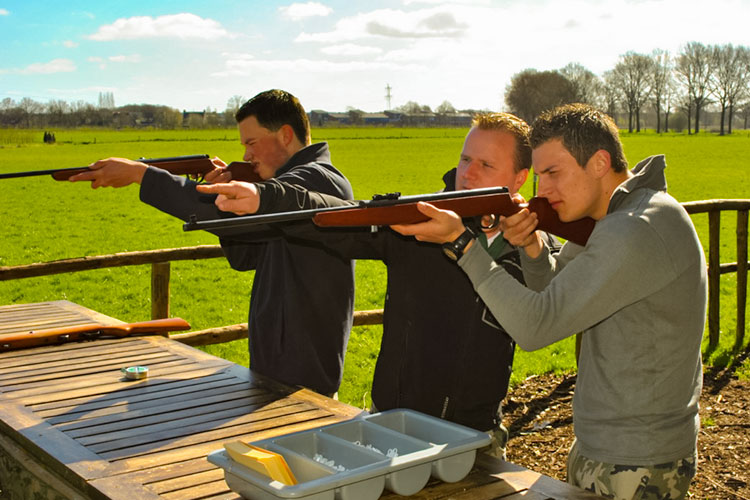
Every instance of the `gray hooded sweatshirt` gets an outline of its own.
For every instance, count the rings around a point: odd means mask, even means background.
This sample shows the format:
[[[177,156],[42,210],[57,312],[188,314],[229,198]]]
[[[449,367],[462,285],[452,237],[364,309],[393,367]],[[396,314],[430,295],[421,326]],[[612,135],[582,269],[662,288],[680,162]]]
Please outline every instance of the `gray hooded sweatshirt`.
[[[532,351],[583,331],[573,408],[575,433],[581,455],[594,460],[621,465],[657,465],[687,457],[695,450],[699,426],[698,403],[702,383],[701,344],[705,322],[707,294],[706,265],[702,247],[688,214],[666,191],[663,155],[646,158],[632,169],[633,176],[619,186],[612,195],[606,216],[598,221],[585,247],[568,242],[555,256],[544,250],[538,258],[530,259],[521,251],[526,288],[493,262],[480,245],[473,245],[459,262],[490,310],[522,349]]]

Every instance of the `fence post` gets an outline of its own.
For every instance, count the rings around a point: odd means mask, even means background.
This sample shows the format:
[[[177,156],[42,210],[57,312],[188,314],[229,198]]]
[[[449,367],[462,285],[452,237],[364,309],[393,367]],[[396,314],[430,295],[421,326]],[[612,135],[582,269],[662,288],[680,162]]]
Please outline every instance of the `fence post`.
[[[737,323],[735,349],[741,349],[744,340],[747,287],[748,261],[748,210],[738,210],[737,215],[737,289],[736,293],[737,297]]]
[[[170,261],[166,262],[158,262],[152,264],[151,284],[151,318],[156,319],[169,318],[169,293],[170,271]]]
[[[720,293],[720,238],[721,212],[718,210],[712,210],[708,212],[709,224],[709,262],[708,269],[709,291],[708,317],[709,333],[709,348],[714,349],[718,346],[720,333],[720,309],[719,305]]]

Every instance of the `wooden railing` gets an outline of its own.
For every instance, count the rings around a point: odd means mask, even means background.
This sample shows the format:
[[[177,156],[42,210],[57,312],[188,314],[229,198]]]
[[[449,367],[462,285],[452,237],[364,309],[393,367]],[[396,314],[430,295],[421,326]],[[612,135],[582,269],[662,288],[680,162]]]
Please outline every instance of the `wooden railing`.
[[[735,346],[740,347],[744,341],[748,264],[748,212],[750,208],[750,200],[708,200],[682,203],[689,214],[708,213],[709,222],[708,272],[709,292],[708,320],[710,349],[718,346],[720,327],[719,317],[720,303],[720,274],[737,273],[737,326]],[[0,281],[123,266],[151,264],[151,298],[152,308],[151,315],[153,319],[169,317],[170,261],[192,260],[224,257],[219,245],[206,245],[184,248],[129,252],[98,256],[77,258],[25,265],[0,267]],[[247,337],[247,323],[232,325],[171,336],[189,345],[205,345],[230,341]],[[737,211],[736,232],[737,262],[720,264],[721,211]],[[382,310],[356,311],[354,315],[354,325],[382,324]]]

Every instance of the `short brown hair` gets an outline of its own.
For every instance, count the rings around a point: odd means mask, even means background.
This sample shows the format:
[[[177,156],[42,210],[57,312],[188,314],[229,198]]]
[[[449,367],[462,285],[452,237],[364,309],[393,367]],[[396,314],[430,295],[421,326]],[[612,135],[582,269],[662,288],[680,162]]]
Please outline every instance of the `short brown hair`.
[[[529,140],[530,128],[528,124],[523,120],[509,113],[479,113],[474,116],[472,122],[472,128],[477,128],[481,130],[489,130],[505,132],[511,135],[515,138],[514,164],[516,173],[531,167],[531,148]]]
[[[565,147],[583,168],[590,158],[599,150],[605,150],[610,154],[612,169],[616,172],[624,172],[628,166],[619,136],[618,128],[611,117],[589,105],[577,103],[564,105],[543,113],[534,121],[530,137],[531,147],[536,148],[550,140],[559,139]]]
[[[238,123],[251,116],[255,116],[259,124],[263,127],[274,132],[278,131],[283,125],[290,125],[299,141],[304,145],[310,143],[310,125],[306,112],[298,99],[287,91],[275,89],[262,92],[245,102],[235,114],[235,118]]]

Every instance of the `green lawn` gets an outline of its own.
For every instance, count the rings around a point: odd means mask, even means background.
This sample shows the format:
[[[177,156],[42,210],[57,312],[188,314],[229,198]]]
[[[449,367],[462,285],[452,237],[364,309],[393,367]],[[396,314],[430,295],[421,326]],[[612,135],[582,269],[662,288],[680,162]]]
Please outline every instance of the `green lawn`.
[[[138,187],[92,190],[88,185],[54,181],[49,177],[3,180],[0,210],[4,239],[0,248],[0,267],[91,255],[217,243],[217,238],[207,233],[182,231],[182,223],[138,201]],[[411,195],[439,190],[443,173],[455,165],[466,130],[457,129],[371,129],[314,129],[312,139],[329,141],[334,163],[350,178],[357,198],[369,198],[372,194],[396,191]],[[112,130],[55,130],[56,145],[42,145],[43,131],[0,130],[0,172],[79,166],[107,156],[136,158],[199,154],[216,155],[227,161],[240,160],[242,151],[235,130],[184,131]],[[697,136],[646,133],[622,135],[630,164],[650,154],[667,154],[669,191],[680,201],[720,198],[749,198],[750,189],[750,135],[742,130],[727,138],[703,133]],[[136,266],[12,281],[0,283],[0,304],[66,299],[125,321],[142,321],[150,316],[150,266]],[[246,321],[252,273],[233,272],[222,259],[172,263],[171,314],[187,319],[196,330]],[[354,328],[351,337],[340,396],[343,401],[360,406],[369,405],[369,386],[382,330],[380,326]],[[575,370],[572,338],[534,353],[517,352],[512,383],[534,373]],[[380,262],[358,262],[356,310],[381,308],[385,291],[385,268]],[[735,275],[722,276],[722,344],[707,362],[725,363],[734,358],[731,351],[736,325]],[[736,262],[734,213],[722,219],[721,262]],[[248,365],[246,340],[205,348],[208,352]],[[707,215],[693,217],[702,240],[707,247]],[[750,364],[746,362],[739,372],[750,376]],[[531,196],[531,181],[521,192]]]

